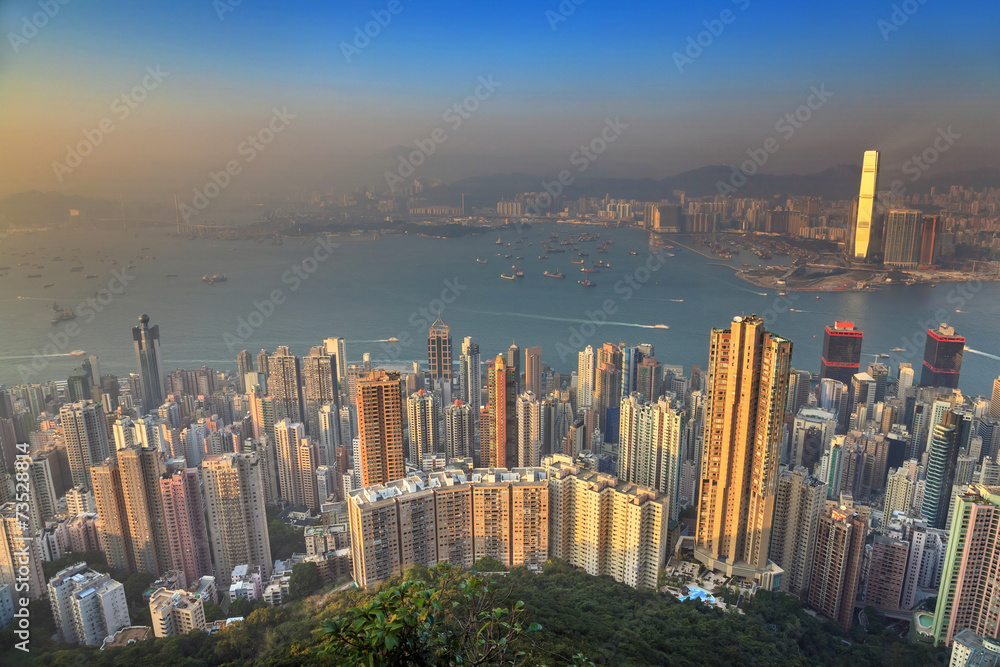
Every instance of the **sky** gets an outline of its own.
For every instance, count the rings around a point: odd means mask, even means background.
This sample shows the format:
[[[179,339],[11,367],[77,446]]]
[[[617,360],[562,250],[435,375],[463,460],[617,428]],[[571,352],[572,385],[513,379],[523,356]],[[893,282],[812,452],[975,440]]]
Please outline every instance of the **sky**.
[[[605,0],[473,3],[408,0],[269,2],[254,0],[145,2],[62,0],[0,0],[0,196],[35,189],[99,197],[162,198],[178,192],[183,200],[230,164],[236,166],[225,196],[303,195],[385,182],[383,172],[423,141],[425,174],[452,181],[464,176],[516,172],[545,176],[569,167],[573,152],[599,138],[608,119],[619,119],[620,132],[592,162],[588,175],[658,179],[710,164],[738,164],[773,138],[778,146],[759,169],[771,173],[807,173],[842,164],[859,164],[864,149],[879,148],[884,168],[897,168],[932,145],[940,129],[959,136],[931,167],[940,173],[994,165],[1000,142],[1000,44],[995,35],[1000,9],[994,4],[911,0],[905,2],[769,3],[758,0],[720,0],[696,3],[612,2]],[[799,112],[800,121],[778,125],[787,114]],[[245,142],[257,135],[261,150]]]

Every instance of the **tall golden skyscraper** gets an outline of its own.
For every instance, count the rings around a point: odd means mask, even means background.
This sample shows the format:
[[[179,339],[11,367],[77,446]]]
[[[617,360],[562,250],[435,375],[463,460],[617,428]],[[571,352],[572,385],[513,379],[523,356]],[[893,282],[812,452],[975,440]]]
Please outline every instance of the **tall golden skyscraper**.
[[[867,261],[870,256],[876,230],[875,225],[876,219],[875,201],[877,196],[879,160],[879,151],[866,151],[864,155],[854,238],[853,259],[857,261]]]
[[[488,408],[486,439],[481,445],[481,467],[516,467],[517,437],[516,405],[517,387],[517,369],[507,363],[505,357],[501,354],[494,360],[487,362]]]
[[[754,577],[770,589],[774,582],[768,574],[776,571],[768,563],[768,553],[779,467],[779,454],[793,342],[765,331],[762,318],[753,315],[746,317],[735,317],[729,329],[712,329],[708,374],[701,468],[701,479],[695,556],[710,568],[733,575]]]
[[[405,466],[402,395],[400,385],[400,373],[378,369],[363,377],[358,378],[356,390],[360,461],[354,462],[360,471],[361,485],[365,487],[376,484],[384,484],[405,477]]]
[[[452,340],[449,326],[443,321],[440,316],[432,324],[429,331],[428,348],[429,370],[432,379],[452,379]]]

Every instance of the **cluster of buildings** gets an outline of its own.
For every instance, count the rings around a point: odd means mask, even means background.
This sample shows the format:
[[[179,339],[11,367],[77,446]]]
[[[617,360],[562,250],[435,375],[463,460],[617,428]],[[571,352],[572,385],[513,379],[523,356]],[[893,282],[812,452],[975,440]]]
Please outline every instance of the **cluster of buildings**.
[[[636,587],[655,588],[671,554],[688,552],[702,569],[736,584],[786,591],[848,629],[860,604],[906,614],[937,595],[931,637],[948,645],[964,630],[986,639],[997,636],[1000,499],[1000,378],[989,396],[964,396],[957,390],[965,340],[946,324],[929,332],[920,374],[906,363],[892,370],[879,359],[862,369],[863,333],[848,321],[826,327],[819,376],[792,367],[793,342],[767,330],[761,317],[738,317],[709,335],[709,366],[685,368],[659,362],[652,345],[605,344],[579,350],[576,370],[564,376],[544,363],[540,347],[511,348],[484,361],[472,337],[453,347],[450,327],[439,317],[428,330],[428,368],[384,369],[347,361],[343,338],[329,338],[300,358],[287,349],[238,354],[235,376],[207,369],[162,373],[158,329],[144,315],[132,333],[139,372],[125,381],[102,375],[93,357],[66,382],[0,389],[0,446],[5,472],[0,494],[11,501],[15,468],[29,473],[32,494],[28,516],[12,501],[0,507],[0,620],[11,589],[25,581],[32,598],[49,597],[64,640],[96,644],[131,627],[121,584],[78,563],[45,583],[40,563],[73,552],[101,549],[114,572],[147,572],[158,579],[148,595],[155,637],[205,628],[204,602],[241,599],[286,602],[293,566],[315,562],[324,583],[349,579],[368,587],[417,567],[448,561],[467,568],[487,556],[509,567],[539,568],[550,557]],[[272,562],[265,507],[271,504],[325,520],[305,528],[306,553]],[[27,571],[20,567],[25,547],[31,551]]]

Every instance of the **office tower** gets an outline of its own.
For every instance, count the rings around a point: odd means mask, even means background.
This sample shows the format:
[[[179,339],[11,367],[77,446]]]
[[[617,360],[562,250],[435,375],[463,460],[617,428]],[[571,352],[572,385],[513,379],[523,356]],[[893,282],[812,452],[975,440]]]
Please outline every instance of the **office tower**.
[[[76,402],[93,399],[93,386],[91,381],[90,374],[81,367],[78,367],[72,371],[67,380],[67,393],[70,402]]]
[[[93,491],[100,524],[101,542],[108,566],[114,570],[122,572],[135,572],[135,560],[129,528],[129,523],[123,494],[120,469],[116,463],[109,460],[92,467]]]
[[[877,234],[876,203],[878,189],[879,151],[865,151],[864,155],[856,221],[854,227],[852,259],[859,262],[865,262],[869,260],[876,249],[875,244]]]
[[[884,256],[883,263],[887,266],[898,268],[913,269],[917,267],[921,258],[921,242],[923,226],[923,216],[921,212],[916,210],[894,210],[889,211],[885,225]]]
[[[921,508],[921,514],[927,518],[930,527],[942,529],[946,526],[957,461],[960,448],[959,441],[960,420],[958,414],[946,410],[938,424],[933,426],[928,453],[926,480]]]
[[[863,340],[863,333],[856,329],[853,322],[845,321],[835,321],[833,326],[826,326],[824,330],[824,339],[820,375],[822,379],[833,379],[842,382],[845,386],[849,386],[852,377],[859,372],[861,352]]]
[[[220,585],[228,585],[230,574],[236,565],[244,564],[260,568],[269,577],[272,563],[259,463],[255,455],[227,453],[206,457],[200,465],[208,524],[208,531],[216,566],[216,579]]]
[[[431,324],[429,331],[428,346],[429,374],[432,380],[442,379],[451,380],[452,376],[452,340],[449,326],[442,320],[439,312],[438,318]]]
[[[516,394],[517,384],[516,376],[517,369],[509,365],[502,354],[495,359],[487,362],[488,407],[486,430],[486,442],[481,444],[481,459],[480,463],[481,467],[510,468],[515,467],[517,452]]]
[[[769,550],[770,558],[784,570],[780,583],[781,590],[804,600],[808,593],[815,553],[819,517],[824,509],[827,495],[827,485],[819,479],[810,475],[807,469],[801,467],[789,468],[783,467],[778,478],[772,531]]]
[[[787,463],[791,469],[800,465],[810,471],[814,470],[824,452],[828,450],[838,426],[833,412],[819,408],[802,407],[798,412],[793,420]]]
[[[957,389],[958,385],[965,345],[965,338],[955,334],[954,328],[946,324],[942,323],[937,330],[928,330],[920,382],[921,386],[938,387]]]
[[[100,645],[105,639],[131,623],[128,611],[124,586],[109,575],[91,570],[83,561],[58,572],[48,581],[47,590],[55,624],[62,642],[89,645]]]
[[[542,383],[542,349],[539,345],[535,347],[530,347],[525,349],[525,390],[534,394],[540,400],[546,396],[546,392]]]
[[[468,455],[479,457],[480,430],[479,414],[482,404],[482,376],[479,346],[473,342],[471,337],[465,337],[462,346],[460,360],[460,391],[461,399],[469,408],[473,425],[474,451]]]
[[[275,426],[275,440],[279,490],[281,498],[296,507],[303,504],[303,490],[300,484],[298,455],[300,442],[306,437],[305,426],[300,423],[294,423],[286,419],[278,422]]]
[[[132,329],[144,413],[148,413],[161,405],[164,401],[163,367],[160,350],[160,341],[158,325],[148,326],[150,318],[147,314],[142,314],[139,318],[139,325]]]
[[[863,430],[874,406],[877,385],[875,380],[867,373],[857,373],[851,378],[846,427]]]
[[[74,486],[82,485],[89,489],[92,488],[90,469],[94,465],[103,461],[113,455],[109,444],[105,416],[102,406],[91,401],[86,401],[63,405],[60,410],[60,421],[63,430],[70,469]]]
[[[170,549],[170,569],[183,571],[187,582],[193,582],[206,575],[212,575],[213,571],[203,505],[200,479],[197,468],[191,467],[165,473],[159,480],[159,492],[163,508],[164,522]]]
[[[158,638],[176,635],[183,635],[195,630],[205,631],[207,627],[204,610],[204,600],[202,596],[189,593],[186,589],[170,590],[164,587],[160,587],[155,590],[149,600],[149,607],[154,634]]]
[[[597,417],[599,427],[607,437],[607,442],[614,442],[617,438],[617,432],[611,433],[608,420],[610,410],[618,408],[621,400],[621,372],[620,367],[611,362],[605,362],[598,365],[595,371],[593,409]]]
[[[596,358],[592,346],[588,345],[584,350],[578,353],[577,384],[577,410],[592,408]]]
[[[868,375],[874,379],[875,383],[874,403],[881,403],[885,401],[886,397],[886,388],[889,370],[887,365],[880,363],[871,363],[868,367]]]
[[[339,393],[345,391],[347,387],[347,363],[345,342],[345,338],[336,337],[324,338],[324,345],[326,354],[334,357],[336,365],[338,388]]]
[[[249,373],[254,372],[254,363],[253,356],[247,350],[243,350],[237,354],[237,386],[239,393],[243,394],[247,393],[246,376]]]
[[[359,448],[353,464],[358,475],[360,486],[365,487],[375,484],[384,484],[405,477],[405,464],[402,401],[400,386],[400,374],[379,369],[365,376],[358,378],[356,395]]]
[[[639,391],[622,398],[620,405],[619,454],[618,477],[623,481],[654,489],[661,493],[667,506],[669,520],[676,520],[679,513],[681,463],[685,429],[683,412],[675,408],[666,397],[662,397],[656,402],[644,402]]]
[[[9,586],[12,594],[16,592],[19,598],[25,596],[33,600],[40,598],[44,594],[45,586],[40,545],[30,516],[25,516],[15,502],[8,502],[0,506],[0,586]]]
[[[325,352],[323,346],[314,346],[303,360],[303,372],[305,384],[305,412],[307,431],[312,437],[317,437],[320,430],[319,411],[324,405],[330,405],[335,409],[339,409],[338,373],[336,366],[337,361],[335,357]]]
[[[785,409],[786,413],[796,415],[802,407],[808,405],[810,389],[811,375],[808,371],[803,371],[792,369],[789,375],[789,383],[788,396]]]
[[[758,316],[735,317],[729,329],[712,329],[708,374],[707,402],[705,412],[698,520],[695,554],[699,561],[714,569],[749,571],[769,589],[775,583],[768,580],[768,552],[779,463],[779,455],[793,342],[765,331],[762,320]]]
[[[295,423],[304,423],[302,389],[302,377],[300,360],[297,356],[291,355],[287,346],[279,346],[274,353],[268,357],[268,373],[267,382],[269,395],[275,399],[276,419],[288,418]]]
[[[905,576],[910,547],[909,543],[903,540],[885,535],[876,535],[873,542],[864,598],[866,603],[876,607],[895,610],[900,608],[900,602],[905,582]]]
[[[891,469],[887,481],[883,509],[884,522],[888,522],[895,512],[909,513],[912,506],[915,480],[910,477],[906,468]]]
[[[515,381],[515,394],[520,393],[521,383],[521,372],[522,368],[520,348],[516,344],[516,342],[512,342],[512,344],[508,349],[506,355],[506,367],[513,368]]]
[[[906,397],[907,391],[913,384],[914,372],[911,364],[907,363],[899,363],[899,373],[897,395],[900,399],[904,399]]]
[[[444,452],[440,442],[439,425],[440,404],[436,394],[422,389],[407,397],[407,411],[409,431],[409,439],[407,453],[408,458],[413,465],[419,466],[425,454]]]
[[[635,390],[651,403],[658,400],[662,392],[662,365],[652,356],[643,358],[636,368],[636,377]],[[628,395],[623,393],[623,398]]]
[[[637,374],[638,366],[644,357],[643,349],[639,346],[626,346],[624,345],[620,347],[622,359],[621,366],[621,387],[618,394],[623,397],[630,395],[637,387]]]
[[[938,238],[942,231],[941,218],[937,215],[931,216],[924,216],[922,222],[920,244],[920,256],[919,263],[923,266],[929,266],[935,264],[937,260],[940,239]]]
[[[808,596],[808,603],[815,611],[838,622],[845,631],[850,629],[853,617],[855,600],[860,577],[867,533],[866,523],[857,512],[832,508],[820,514],[812,576]]]
[[[839,423],[846,419],[848,405],[849,401],[847,385],[837,380],[829,379],[821,379],[819,386],[819,398],[818,403],[820,408],[831,412],[836,415]]]
[[[517,467],[535,467],[539,465],[541,457],[542,439],[542,405],[531,390],[523,393],[516,398],[517,448]]]
[[[654,489],[624,482],[610,475],[583,469],[575,465],[572,458],[558,454],[543,459],[543,466],[548,474],[549,492],[549,556],[561,559],[596,576],[607,575],[619,582],[638,588],[656,588],[658,571],[672,547],[667,530],[669,510],[666,499],[660,497]]]
[[[951,645],[954,635],[964,629],[970,629],[983,637],[1000,637],[1000,581],[997,576],[1000,569],[1000,488],[973,485],[956,499],[952,522],[954,528],[949,539],[935,607],[933,630],[935,644]]]
[[[548,557],[548,489],[545,472],[536,468],[509,471],[504,469],[476,470],[470,478],[457,470],[423,473],[382,485],[371,486],[352,493],[348,501],[354,581],[360,586],[367,587],[397,575],[414,565],[430,566],[444,560],[467,568],[484,555],[494,557],[508,567],[543,564]]]
[[[159,488],[159,479],[165,471],[158,449],[132,447],[118,452],[118,460],[126,520],[133,563],[137,572],[144,572],[157,576],[170,568],[171,556],[169,541],[164,518],[162,499]]]
[[[475,444],[473,429],[473,419],[471,406],[456,398],[453,404],[444,410],[446,446],[446,454],[448,462],[458,458],[474,458]]]

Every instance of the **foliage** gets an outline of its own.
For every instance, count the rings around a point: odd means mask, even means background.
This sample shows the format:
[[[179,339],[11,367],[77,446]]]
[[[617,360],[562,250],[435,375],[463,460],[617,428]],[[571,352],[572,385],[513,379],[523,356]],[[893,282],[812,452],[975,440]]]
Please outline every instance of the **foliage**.
[[[472,567],[472,571],[477,572],[506,572],[507,568],[498,560],[489,556],[485,556],[474,563]]]
[[[273,560],[283,560],[289,558],[293,553],[305,553],[305,541],[304,532],[282,521],[275,519],[269,522],[268,526],[269,542]]]
[[[323,583],[318,567],[316,563],[308,562],[294,564],[289,583],[289,596],[290,600],[297,600],[303,598],[316,592],[322,587]]]
[[[221,620],[227,618],[220,606],[212,602],[204,602],[204,610],[205,620],[207,624],[210,624],[217,620]]]
[[[42,561],[42,567],[45,580],[47,581],[56,575],[59,571],[82,561],[87,563],[88,567],[98,572],[109,573],[110,569],[106,562],[106,558],[103,552],[99,550],[81,552],[68,552],[58,559],[53,561]]]
[[[322,634],[327,638],[319,651],[335,658],[338,664],[351,665],[391,664],[396,665],[528,665],[528,653],[518,647],[525,634],[542,629],[538,624],[527,624],[528,614],[522,601],[507,606],[507,595],[486,578],[473,574],[459,576],[453,565],[438,564],[431,574],[446,583],[436,588],[421,580],[409,580],[383,590],[364,606],[350,609],[347,615],[324,622]],[[447,604],[447,598],[456,587],[456,599]]]

